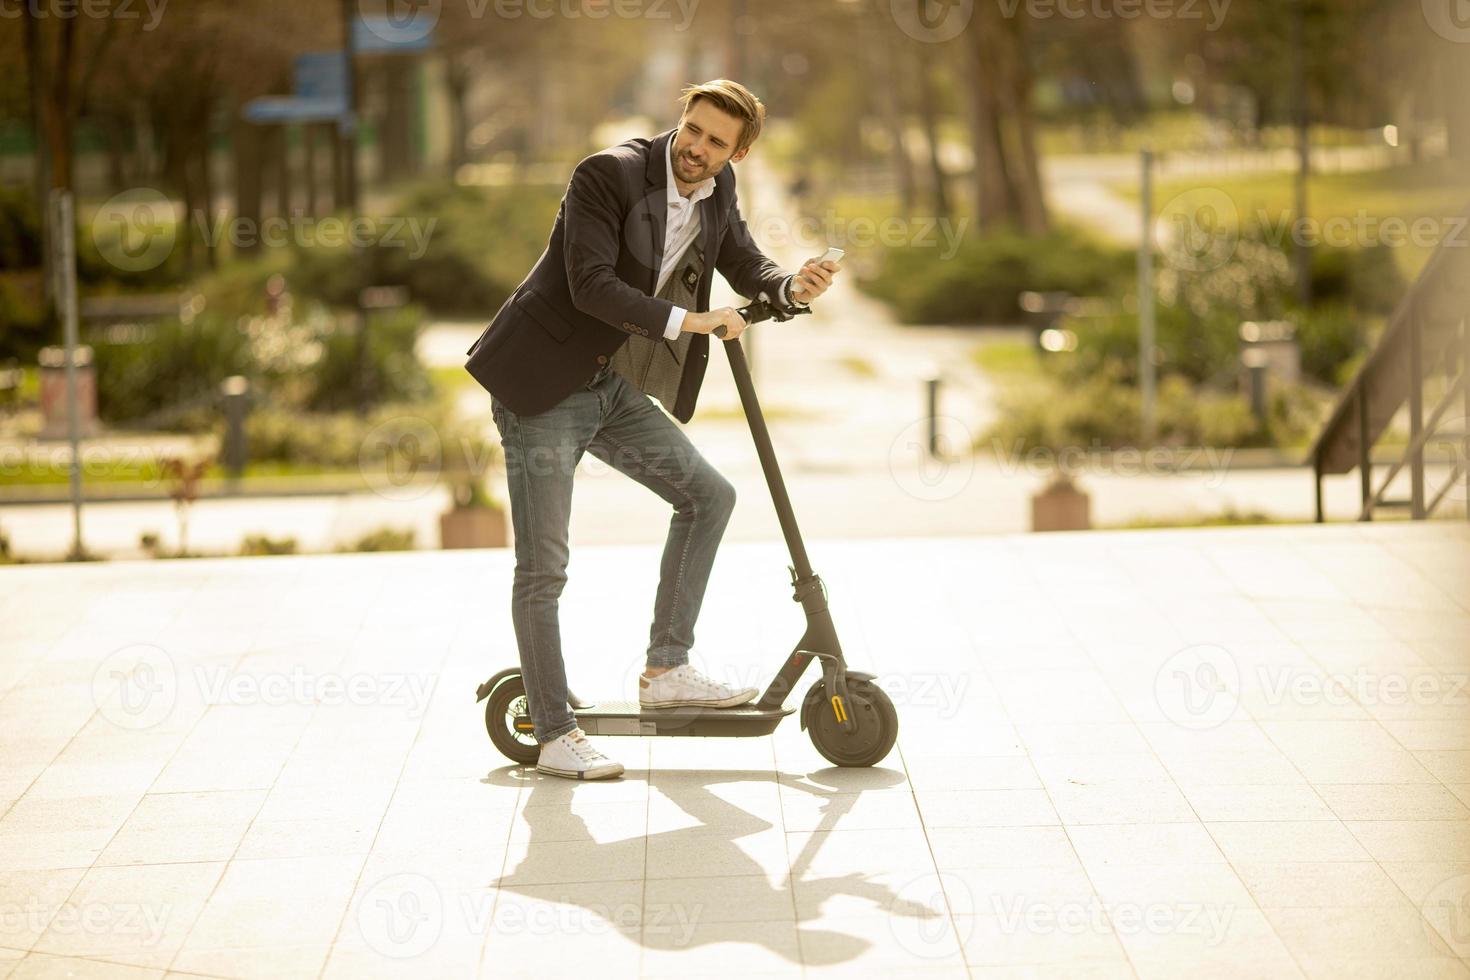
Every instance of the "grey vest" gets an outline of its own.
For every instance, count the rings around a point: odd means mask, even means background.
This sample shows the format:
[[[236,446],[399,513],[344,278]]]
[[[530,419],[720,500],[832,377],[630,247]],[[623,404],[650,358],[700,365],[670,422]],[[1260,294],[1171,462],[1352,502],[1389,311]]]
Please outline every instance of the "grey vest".
[[[612,358],[609,365],[635,387],[657,399],[669,413],[673,414],[683,374],[686,357],[693,335],[682,331],[676,340],[670,341],[661,336],[662,324],[659,334],[650,338],[631,334]],[[695,311],[697,302],[697,288],[704,271],[704,258],[697,235],[676,265],[667,282],[656,296],[690,311]]]

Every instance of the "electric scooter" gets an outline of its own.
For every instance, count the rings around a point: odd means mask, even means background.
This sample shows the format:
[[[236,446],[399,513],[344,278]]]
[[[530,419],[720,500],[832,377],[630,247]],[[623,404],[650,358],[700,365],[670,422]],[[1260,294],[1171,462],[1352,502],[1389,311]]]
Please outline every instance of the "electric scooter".
[[[798,709],[784,705],[812,660],[819,662],[821,675],[808,690],[800,705],[800,723],[823,758],[840,767],[866,767],[880,762],[894,746],[898,729],[897,711],[872,674],[848,670],[830,613],[826,587],[810,565],[751,378],[743,347],[738,338],[723,343],[792,561],[789,567],[794,601],[801,604],[808,620],[805,633],[757,701],[730,708],[692,707],[644,708],[636,701],[587,702],[568,692],[568,701],[582,730],[589,735],[744,737],[770,735],[781,721]],[[500,752],[517,764],[534,765],[539,756],[520,668],[502,670],[477,688],[476,701],[486,700],[485,721],[491,741]],[[748,324],[769,320],[785,321],[811,310],[804,308],[789,313],[773,305],[764,293],[754,302],[738,311]],[[723,338],[724,326],[714,332]]]

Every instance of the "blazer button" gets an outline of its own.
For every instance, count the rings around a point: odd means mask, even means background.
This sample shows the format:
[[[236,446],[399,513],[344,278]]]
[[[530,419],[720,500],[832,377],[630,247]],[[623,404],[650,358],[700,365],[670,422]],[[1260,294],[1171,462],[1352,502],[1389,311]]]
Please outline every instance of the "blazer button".
[[[603,355],[598,355],[596,360],[599,365],[605,365],[609,362],[607,356]]]

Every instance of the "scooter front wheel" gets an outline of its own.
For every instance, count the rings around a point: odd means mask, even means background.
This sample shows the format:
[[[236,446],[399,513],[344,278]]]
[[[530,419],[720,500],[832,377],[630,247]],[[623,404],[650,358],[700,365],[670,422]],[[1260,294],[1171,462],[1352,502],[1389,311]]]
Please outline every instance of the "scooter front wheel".
[[[875,765],[887,755],[895,743],[898,729],[897,713],[890,699],[883,690],[868,680],[850,677],[846,681],[846,698],[839,701],[826,688],[824,679],[817,681],[804,701],[807,713],[806,725],[816,750],[830,762],[841,767],[863,767]],[[843,715],[852,719],[854,726],[851,732],[843,730]]]
[[[486,703],[485,718],[487,730],[493,744],[507,758],[520,765],[533,765],[538,761],[540,748],[531,732],[517,729],[517,718],[522,719],[522,725],[529,716],[524,682],[518,673],[504,679],[489,695]]]

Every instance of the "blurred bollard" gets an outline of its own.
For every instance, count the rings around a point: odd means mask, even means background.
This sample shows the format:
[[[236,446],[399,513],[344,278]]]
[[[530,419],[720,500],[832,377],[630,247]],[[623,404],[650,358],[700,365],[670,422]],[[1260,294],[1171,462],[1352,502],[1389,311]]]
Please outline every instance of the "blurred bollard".
[[[938,460],[943,458],[939,445],[938,422],[938,405],[940,389],[942,378],[938,376],[932,376],[926,380],[926,424],[928,453],[931,458]]]
[[[222,451],[223,459],[228,478],[228,488],[231,493],[238,489],[238,483],[248,462],[248,446],[245,430],[245,424],[249,409],[249,380],[243,376],[236,375],[226,379],[220,384],[225,422],[225,430]]]
[[[1246,380],[1252,416],[1260,423],[1265,423],[1267,416],[1267,390],[1268,356],[1264,350],[1249,348],[1242,352],[1241,359],[1246,371]]]

